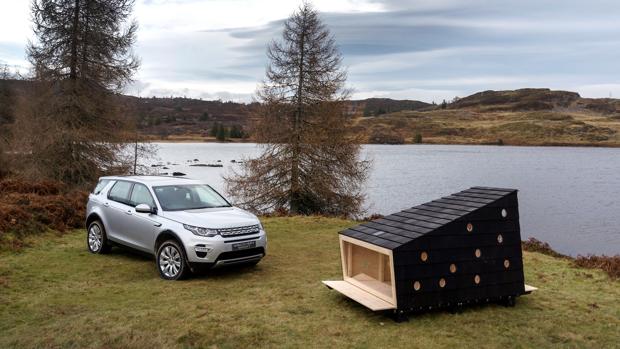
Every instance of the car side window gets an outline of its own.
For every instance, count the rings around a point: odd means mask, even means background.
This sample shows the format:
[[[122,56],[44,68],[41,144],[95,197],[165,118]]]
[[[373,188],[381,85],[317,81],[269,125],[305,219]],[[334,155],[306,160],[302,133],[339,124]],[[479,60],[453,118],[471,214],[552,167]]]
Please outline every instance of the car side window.
[[[101,179],[103,180],[99,180],[99,181],[92,193],[96,195],[100,194],[100,193],[106,186],[110,181],[111,180],[105,179]]]
[[[148,189],[145,185],[136,183],[133,188],[130,199],[131,205],[136,206],[140,204],[148,204],[151,208],[155,207],[154,201]]]
[[[131,188],[133,183],[125,181],[117,181],[110,190],[108,194],[108,199],[118,202],[126,204],[131,204],[129,199]]]

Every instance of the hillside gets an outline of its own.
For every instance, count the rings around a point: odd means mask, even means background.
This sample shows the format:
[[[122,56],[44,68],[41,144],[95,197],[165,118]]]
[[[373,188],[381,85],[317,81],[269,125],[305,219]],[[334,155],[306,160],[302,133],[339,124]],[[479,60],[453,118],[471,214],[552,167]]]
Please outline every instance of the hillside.
[[[433,105],[419,101],[376,98],[349,101],[346,112],[353,117],[353,131],[361,136],[365,143],[388,143],[392,144],[411,143],[474,144],[620,146],[620,99],[584,99],[574,92],[539,89],[522,89],[507,91],[483,91],[457,100],[446,105]],[[218,101],[208,101],[186,98],[140,98],[129,96],[120,96],[122,103],[128,106],[129,117],[138,116],[141,132],[150,139],[174,141],[214,141],[210,131],[217,122],[229,128],[236,127],[241,128],[247,137],[242,140],[251,141],[251,131],[252,119],[258,105]],[[7,86],[21,93],[29,87],[25,81],[0,81],[0,88]]]
[[[322,280],[342,277],[337,231],[357,223],[351,221],[313,217],[264,218],[270,241],[268,256],[255,267],[222,270],[176,282],[167,282],[160,279],[152,259],[116,248],[109,255],[93,255],[86,251],[83,229],[60,237],[50,234],[41,236],[20,253],[0,251],[0,348],[70,347],[81,348],[188,348],[192,347],[235,348],[255,347],[372,348],[446,348],[576,347],[601,348],[616,347],[620,320],[620,281],[614,281],[600,271],[573,267],[570,261],[533,252],[524,252],[524,268],[526,282],[539,288],[538,292],[519,298],[514,309],[495,305],[469,307],[457,314],[441,311],[412,316],[409,322],[396,323],[386,316],[372,312],[321,284]]]
[[[358,117],[355,121],[355,131],[365,135],[367,143],[414,143],[418,134],[418,140],[427,143],[458,144],[501,144],[524,145],[581,145],[620,146],[620,99],[595,99],[581,98],[577,93],[544,89],[522,89],[513,91],[484,91],[458,100],[444,107],[440,106],[422,111],[403,111],[372,117]]]

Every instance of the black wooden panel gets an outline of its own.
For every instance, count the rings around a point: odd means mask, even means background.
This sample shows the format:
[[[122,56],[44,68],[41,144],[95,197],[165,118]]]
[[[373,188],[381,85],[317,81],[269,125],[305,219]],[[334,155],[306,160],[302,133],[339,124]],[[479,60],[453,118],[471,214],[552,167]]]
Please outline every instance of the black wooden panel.
[[[483,204],[482,205],[482,206],[490,204],[498,200],[493,199],[489,199],[470,196],[465,195],[457,193],[452,195],[441,198],[444,199],[448,199],[460,201],[464,201]]]
[[[516,189],[506,188],[488,187],[487,187],[476,186],[469,189],[487,190],[503,192],[509,193],[513,193],[519,191]]]
[[[453,194],[451,195],[457,196],[461,196],[478,198],[482,198],[494,200],[498,200],[502,198],[503,196],[496,195],[490,194],[486,194],[478,192],[463,191],[458,193]]]
[[[371,235],[375,237],[377,237],[395,242],[402,244],[407,243],[413,240],[413,238],[400,235],[393,234],[386,231],[382,231],[378,230],[371,234]],[[354,227],[349,229],[354,230],[355,230],[359,228]]]
[[[380,236],[376,236],[360,232],[351,228],[341,232],[342,235],[348,236],[362,241],[382,247],[392,250],[403,245],[403,243],[391,241],[386,239],[381,238]],[[359,227],[353,227],[356,229]]]
[[[430,229],[419,227],[406,227],[406,230],[400,226],[404,224],[395,223],[387,224],[380,220],[376,220],[361,225],[367,229],[386,231],[391,233],[409,237],[418,237],[423,235],[422,231],[425,229],[430,232]]]
[[[457,221],[474,220],[499,220],[497,221],[506,220],[515,220],[519,218],[519,212],[517,206],[513,207],[483,207],[467,215],[465,215],[456,219]],[[506,210],[507,216],[505,219],[502,215],[502,210]]]
[[[501,297],[522,295],[524,292],[524,284],[520,282],[481,286],[473,288],[452,290],[446,290],[439,292],[420,294],[414,293],[402,294],[396,297],[400,309],[407,310],[419,310],[417,309],[427,310],[429,307],[434,308],[462,303],[490,300],[496,300]],[[405,286],[400,289],[405,289]]]
[[[452,219],[438,218],[418,213],[411,213],[403,211],[397,213],[395,213],[391,216],[398,216],[406,218],[416,219],[417,220],[426,222],[442,224],[446,224],[452,221]]]
[[[441,218],[446,219],[451,221],[456,219],[463,215],[459,214],[455,214],[442,212],[438,212],[434,210],[430,210],[426,208],[419,206],[417,206],[403,211],[401,212],[410,213],[415,213],[424,215],[437,218]]]
[[[505,258],[488,259],[483,261],[465,261],[461,262],[429,264],[427,265],[422,264],[417,266],[405,265],[395,267],[395,274],[399,275],[399,280],[410,280],[412,281],[431,278],[437,278],[447,276],[484,274],[490,272],[501,272],[511,270],[522,270],[523,266],[521,260],[516,257],[507,257]],[[508,269],[504,265],[505,259],[510,261]],[[453,264],[456,268],[453,274],[450,268]]]
[[[445,225],[425,235],[426,236],[431,236],[448,235],[452,236],[457,235],[461,235],[474,236],[478,234],[492,234],[512,232],[519,231],[520,226],[518,220],[503,220],[499,221],[487,220],[475,220],[460,220]],[[467,231],[467,226],[470,222],[473,228],[472,232]],[[404,249],[409,249],[409,246],[403,246]],[[438,245],[437,247],[442,247]]]
[[[502,197],[508,195],[506,194],[508,193],[499,191],[491,190],[471,189],[467,189],[462,192],[469,193],[482,194],[492,196],[496,196],[497,198]]]
[[[446,223],[435,223],[429,222],[422,220],[395,215],[388,215],[377,221],[387,220],[399,223],[409,224],[417,226],[426,228],[435,229],[441,227]]]
[[[457,210],[449,208],[440,207],[436,205],[423,204],[415,207],[416,208],[438,213],[450,214],[456,216],[453,218],[458,218],[468,213],[468,211],[461,210]]]
[[[430,228],[411,224],[402,223],[381,218],[373,221],[366,224],[368,226],[380,229],[385,226],[391,227],[397,229],[414,232],[421,236],[434,230],[434,228]]]
[[[460,215],[461,214],[466,214],[475,210],[477,209],[475,208],[455,203],[444,203],[437,201],[432,201],[425,204],[423,205],[427,206],[431,206],[441,208],[450,209],[458,211],[461,211]]]
[[[360,225],[350,228],[351,229],[365,233],[369,235],[375,236],[379,236],[383,233],[380,232],[390,232],[388,233],[399,235],[411,239],[418,238],[421,234],[413,232],[406,231],[388,226],[382,225],[378,223],[374,222],[369,222],[364,225]]]
[[[448,197],[432,201],[434,202],[448,204],[453,205],[457,205],[471,207],[476,209],[485,206],[485,204],[477,202],[453,199]]]
[[[482,286],[511,283],[523,282],[523,270],[506,270],[508,271],[488,272],[481,274],[467,274],[451,275],[447,274],[429,278],[410,279],[410,287],[414,294],[418,294],[438,292],[442,292],[450,290],[467,289],[473,289]],[[413,285],[415,281],[421,282],[421,289],[415,292]],[[479,284],[475,284],[475,275],[479,275]],[[442,278],[445,282],[444,288],[440,287],[440,281]]]
[[[484,234],[476,234],[476,236],[469,236],[473,233],[456,235],[426,235],[418,238],[401,249],[406,251],[415,250],[422,250],[426,249],[431,250],[436,250],[449,248],[478,247],[509,245],[516,245],[521,242],[520,235],[515,231],[511,232],[507,232]],[[498,239],[498,235],[501,235],[501,239]]]
[[[424,264],[449,263],[472,261],[511,257],[516,257],[521,255],[521,246],[519,242],[518,244],[508,245],[483,246],[477,248],[481,250],[481,255],[478,259],[475,255],[477,247],[465,248],[452,248],[448,247],[444,249],[410,250],[403,250],[399,249],[393,252],[400,258],[395,259],[395,265],[405,265],[414,266]],[[427,256],[427,260],[423,262],[420,256],[421,252],[426,252]],[[400,276],[396,275],[397,279]]]

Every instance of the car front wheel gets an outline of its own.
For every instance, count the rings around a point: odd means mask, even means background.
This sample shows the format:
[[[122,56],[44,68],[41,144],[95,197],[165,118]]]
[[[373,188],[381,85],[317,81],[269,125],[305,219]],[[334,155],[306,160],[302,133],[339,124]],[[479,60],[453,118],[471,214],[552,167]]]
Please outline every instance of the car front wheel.
[[[181,247],[175,240],[168,240],[161,244],[157,253],[157,264],[160,275],[163,279],[170,280],[179,280],[185,276],[187,269],[187,265],[185,256]]]

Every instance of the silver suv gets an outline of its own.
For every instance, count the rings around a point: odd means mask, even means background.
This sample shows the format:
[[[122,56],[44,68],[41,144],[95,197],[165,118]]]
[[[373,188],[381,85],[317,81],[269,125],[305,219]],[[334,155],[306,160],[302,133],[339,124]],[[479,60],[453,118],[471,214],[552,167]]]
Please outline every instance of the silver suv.
[[[184,178],[161,176],[116,176],[112,177],[101,177],[94,191],[90,194],[86,212],[87,245],[90,252],[98,254],[108,252],[113,243],[119,244],[154,255],[161,277],[168,280],[176,280],[201,267],[211,268],[237,264],[256,264],[265,256],[267,240],[265,231],[255,215],[233,206],[211,187],[199,181]]]

